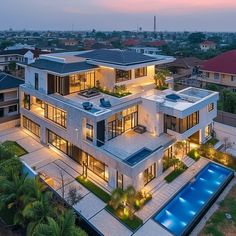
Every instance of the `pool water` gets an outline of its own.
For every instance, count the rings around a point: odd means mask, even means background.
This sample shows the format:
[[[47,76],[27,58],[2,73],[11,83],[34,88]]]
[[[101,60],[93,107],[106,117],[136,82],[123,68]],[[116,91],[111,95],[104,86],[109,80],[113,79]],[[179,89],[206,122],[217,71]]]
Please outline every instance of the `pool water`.
[[[177,235],[182,235],[193,221],[197,217],[201,211],[214,196],[214,195],[222,186],[229,178],[232,174],[232,171],[219,165],[212,163],[210,163],[189,183],[159,212],[154,216],[154,220],[169,230],[172,234]]]
[[[152,151],[146,148],[144,148],[140,150],[126,159],[125,162],[130,165],[132,166],[136,164],[147,157],[149,155],[153,152]]]

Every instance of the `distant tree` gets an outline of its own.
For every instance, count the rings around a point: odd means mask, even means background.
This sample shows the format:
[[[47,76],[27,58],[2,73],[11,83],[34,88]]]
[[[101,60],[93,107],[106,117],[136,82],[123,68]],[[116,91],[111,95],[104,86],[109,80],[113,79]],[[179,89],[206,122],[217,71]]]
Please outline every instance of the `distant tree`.
[[[204,34],[200,32],[195,32],[197,33],[191,33],[188,37],[189,42],[193,44],[198,44],[202,42],[204,39],[205,41],[205,34]]]

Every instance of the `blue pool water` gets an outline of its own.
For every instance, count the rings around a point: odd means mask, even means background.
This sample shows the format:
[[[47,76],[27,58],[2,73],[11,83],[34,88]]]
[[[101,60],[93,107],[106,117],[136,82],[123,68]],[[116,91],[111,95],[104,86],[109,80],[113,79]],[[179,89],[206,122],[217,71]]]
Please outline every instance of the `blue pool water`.
[[[182,235],[182,234],[197,216],[200,212],[207,204],[211,198],[213,198],[215,194],[232,174],[232,171],[219,165],[212,163],[210,163],[189,183],[159,212],[154,216],[154,220],[169,230],[172,234],[177,235]]]
[[[152,153],[152,151],[146,148],[144,148],[140,150],[126,159],[125,162],[130,165],[132,166],[136,164],[145,158]]]

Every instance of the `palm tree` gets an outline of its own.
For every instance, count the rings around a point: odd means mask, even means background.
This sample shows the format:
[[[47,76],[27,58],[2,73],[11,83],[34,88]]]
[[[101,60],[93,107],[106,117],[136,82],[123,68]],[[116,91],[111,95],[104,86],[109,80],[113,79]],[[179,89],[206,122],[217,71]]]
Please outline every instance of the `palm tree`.
[[[35,200],[27,204],[22,213],[22,214],[29,222],[27,226],[27,235],[33,235],[33,233],[35,229],[38,224],[46,223],[47,221],[47,217],[52,216],[53,212],[52,207],[50,201],[52,197],[52,193],[51,192],[47,192],[41,193],[42,194],[36,192],[37,195],[36,196]]]
[[[124,192],[124,198],[127,204],[129,212],[129,216],[132,220],[134,213],[134,206],[136,195],[136,191],[134,187],[132,186],[128,186]]]
[[[122,189],[118,188],[114,190],[111,195],[110,205],[116,210],[122,202],[124,199],[124,193]]]
[[[24,201],[25,193],[27,189],[26,186],[28,186],[28,182],[27,175],[15,175],[10,178],[10,180],[5,176],[0,176],[0,208],[1,210],[4,206],[8,209],[15,209],[14,222],[14,224],[19,224],[24,225],[24,217],[22,217],[22,210],[24,207]]]
[[[73,212],[74,211],[68,210],[63,215],[59,216],[57,220],[55,220],[51,217],[47,217],[47,223],[39,224],[35,227],[34,234],[33,232],[32,236],[86,236],[87,234],[81,229],[75,226],[75,216]]]

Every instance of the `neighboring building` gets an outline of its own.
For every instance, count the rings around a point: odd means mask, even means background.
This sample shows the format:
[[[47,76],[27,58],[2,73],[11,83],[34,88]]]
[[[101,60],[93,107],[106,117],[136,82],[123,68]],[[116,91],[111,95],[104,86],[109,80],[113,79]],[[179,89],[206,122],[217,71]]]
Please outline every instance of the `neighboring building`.
[[[200,49],[205,52],[209,50],[213,50],[216,49],[216,43],[212,41],[205,41],[201,43],[200,44]]]
[[[174,79],[175,79],[176,82],[179,82],[180,80],[187,79],[193,75],[196,75],[199,71],[201,64],[202,66],[203,61],[197,58],[193,57],[185,57],[181,58],[179,57],[174,61],[163,65],[163,68],[167,69],[171,71]]]
[[[65,40],[64,43],[65,46],[71,46],[69,47],[77,46],[78,45],[78,41],[74,39],[67,39],[69,40]]]
[[[24,49],[35,50],[35,46],[26,44],[24,44],[18,43],[20,44],[16,44],[8,47],[3,50],[15,50]]]
[[[7,50],[0,51],[0,71],[9,71],[9,65],[12,63],[26,64],[31,63],[37,58],[39,57],[39,55],[47,53],[38,49],[31,49],[23,48],[25,49]]]
[[[132,185],[139,190],[161,174],[163,170],[163,158],[171,158],[174,154],[176,141],[184,140],[186,153],[193,147],[195,142],[203,143],[210,137],[213,118],[217,115],[217,107],[218,93],[196,88],[190,88],[177,92],[168,89],[164,91],[156,90],[154,82],[155,66],[163,62],[151,57],[135,52],[119,50],[107,50],[103,49],[83,52],[76,52],[41,55],[39,59],[26,67],[25,84],[20,86],[21,115],[22,127],[41,142],[46,144],[51,148],[68,156],[83,166],[83,174],[89,177],[110,190],[118,187],[123,188]],[[96,85],[110,92],[125,85],[131,94],[121,98],[105,94],[91,89]]]
[[[6,74],[4,73],[0,73],[0,130],[4,125],[4,128],[15,126],[15,125],[20,124],[19,119],[20,118],[19,111],[19,85],[20,85],[24,83],[24,81],[17,78],[11,75]]]
[[[203,77],[199,78],[204,84],[211,83],[217,84],[227,88],[231,88],[232,90],[236,92],[236,50],[232,50],[221,54],[215,57],[204,62],[201,69],[202,72],[202,76]]]

